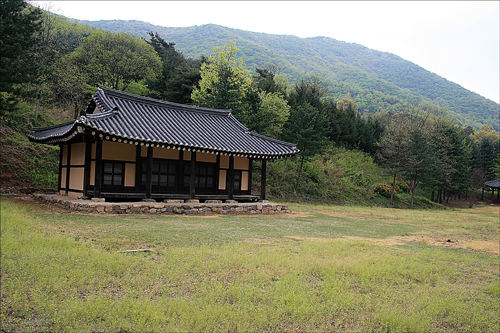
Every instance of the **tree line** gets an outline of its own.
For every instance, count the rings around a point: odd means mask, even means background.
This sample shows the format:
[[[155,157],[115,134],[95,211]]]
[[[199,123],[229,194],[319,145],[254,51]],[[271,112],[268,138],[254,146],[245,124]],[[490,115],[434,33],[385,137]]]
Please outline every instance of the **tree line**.
[[[99,85],[173,102],[220,109],[231,109],[234,116],[252,131],[278,139],[295,143],[301,151],[295,191],[298,190],[304,162],[331,146],[360,150],[370,155],[390,173],[392,181],[391,201],[397,180],[407,183],[412,200],[417,188],[428,190],[434,201],[441,202],[448,196],[474,192],[486,180],[500,178],[500,142],[498,133],[490,125],[478,130],[458,126],[442,109],[430,104],[417,103],[401,106],[399,110],[364,116],[359,112],[357,102],[351,99],[335,100],[328,96],[328,88],[319,76],[304,77],[290,84],[272,63],[251,73],[238,56],[238,48],[233,42],[214,48],[211,55],[198,58],[188,58],[175,49],[175,42],[167,42],[160,34],[149,32],[149,39],[135,37],[129,34],[103,31],[72,23],[49,12],[31,6],[20,0],[1,1],[0,24],[1,45],[0,50],[0,116],[3,122],[15,122],[17,101],[28,100],[35,104],[34,123],[38,117],[39,103],[71,106],[75,119]]]

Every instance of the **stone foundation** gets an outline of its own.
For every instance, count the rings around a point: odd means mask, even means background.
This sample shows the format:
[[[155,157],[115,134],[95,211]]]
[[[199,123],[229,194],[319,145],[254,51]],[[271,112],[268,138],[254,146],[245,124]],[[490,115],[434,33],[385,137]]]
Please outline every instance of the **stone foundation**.
[[[42,194],[33,194],[33,198],[64,208],[84,213],[121,214],[141,214],[176,215],[213,215],[217,214],[224,215],[265,215],[286,213],[290,212],[288,205],[264,202],[252,203],[212,203],[208,202],[204,203],[178,203],[166,202],[162,203],[152,202],[129,202],[125,203],[97,202],[89,200],[73,199],[66,196]]]

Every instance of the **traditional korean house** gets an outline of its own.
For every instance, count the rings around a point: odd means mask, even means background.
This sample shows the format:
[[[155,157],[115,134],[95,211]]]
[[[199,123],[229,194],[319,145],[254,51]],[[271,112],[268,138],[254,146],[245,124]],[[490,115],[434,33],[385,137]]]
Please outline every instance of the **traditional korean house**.
[[[265,199],[266,160],[278,159],[297,155],[299,151],[293,144],[280,141],[251,132],[233,117],[230,110],[223,110],[190,106],[143,97],[100,86],[87,107],[79,119],[52,126],[32,129],[28,136],[31,141],[60,146],[59,177],[58,192],[73,197],[120,199],[153,199],[157,200],[172,199],[231,199],[243,201]],[[252,162],[256,160],[262,160],[261,196],[252,194]]]

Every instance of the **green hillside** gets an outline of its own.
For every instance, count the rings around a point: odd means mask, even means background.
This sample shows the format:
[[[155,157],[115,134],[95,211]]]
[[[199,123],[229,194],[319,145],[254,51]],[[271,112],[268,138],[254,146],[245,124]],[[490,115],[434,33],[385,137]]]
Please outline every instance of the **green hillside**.
[[[209,55],[214,47],[223,45],[229,41],[234,41],[240,50],[239,54],[249,69],[274,64],[290,82],[307,75],[317,75],[323,78],[330,90],[330,94],[336,101],[345,97],[356,100],[362,113],[377,113],[381,111],[397,111],[401,105],[414,101],[430,101],[434,104],[447,109],[460,125],[478,128],[484,125],[490,125],[499,131],[499,108],[498,104],[422,68],[393,54],[373,50],[358,44],[338,41],[328,37],[300,38],[289,35],[272,35],[228,28],[212,24],[182,28],[169,28],[138,21],[112,20],[114,21],[80,21],[94,27],[116,32],[126,32],[149,39],[148,31],[156,32],[167,41],[176,43],[176,48],[186,56],[196,58],[202,55]]]

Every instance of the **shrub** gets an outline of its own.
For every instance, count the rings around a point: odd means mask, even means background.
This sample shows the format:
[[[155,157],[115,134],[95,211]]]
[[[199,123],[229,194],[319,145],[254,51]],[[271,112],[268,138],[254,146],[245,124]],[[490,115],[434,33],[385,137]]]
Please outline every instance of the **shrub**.
[[[378,183],[374,188],[374,193],[375,193],[387,198],[391,197],[392,187],[384,183]]]

